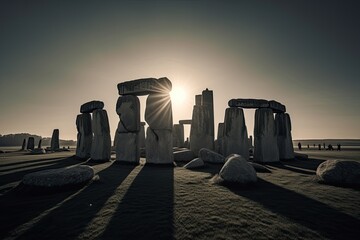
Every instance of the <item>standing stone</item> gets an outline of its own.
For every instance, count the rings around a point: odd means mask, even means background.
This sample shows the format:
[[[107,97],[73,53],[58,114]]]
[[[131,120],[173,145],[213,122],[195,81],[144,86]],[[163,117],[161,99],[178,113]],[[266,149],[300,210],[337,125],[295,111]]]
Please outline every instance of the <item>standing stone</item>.
[[[78,131],[77,136],[77,141],[76,156],[84,159],[89,158],[91,154],[92,140],[93,136],[92,135],[91,113],[84,113],[82,114],[77,115],[76,121],[77,131]]]
[[[53,132],[51,140],[51,150],[54,151],[59,149],[60,148],[59,143],[59,129],[54,129]]]
[[[213,97],[213,91],[206,88],[206,90],[202,91],[202,106],[204,106],[208,108],[210,112],[210,121],[209,119],[210,127],[210,135],[211,135],[213,140],[211,141],[214,141],[214,135],[215,137],[214,130],[214,114]]]
[[[173,162],[172,136],[172,131],[167,129],[161,130],[152,129],[149,127],[147,128],[146,137],[146,163],[161,164],[172,164]]]
[[[244,113],[242,108],[227,108],[225,112],[224,127],[224,156],[227,156],[231,154],[238,154],[242,156],[247,160],[249,160],[249,144],[248,139],[247,128],[245,122]]]
[[[277,113],[275,116],[275,125],[276,129],[277,141],[279,152],[279,158],[282,159],[293,159],[294,157],[294,152],[291,133],[291,125],[290,118],[289,114],[285,113]]]
[[[26,144],[26,140],[24,137],[21,150],[25,150]]]
[[[212,150],[214,149],[214,137],[213,132],[211,129],[212,125],[210,121],[211,121],[211,112],[209,108],[205,106],[201,106],[195,105],[193,109],[192,117],[192,121],[190,133],[190,149],[194,152],[197,157],[198,153],[201,148],[206,148]]]
[[[101,101],[93,100],[95,101],[92,101],[85,103],[82,105],[81,104],[80,111],[82,113],[90,113],[97,109],[103,109],[104,107],[104,103]]]
[[[275,162],[279,161],[279,153],[277,144],[277,140],[275,130],[275,126],[273,113],[272,109],[268,108],[260,108],[255,111],[255,116],[254,139],[254,161],[259,162]]]
[[[176,147],[183,147],[184,145],[184,126],[181,124],[174,124],[173,127],[173,146]]]
[[[110,160],[111,150],[111,141],[109,124],[108,117],[106,110],[98,109],[97,109],[93,111],[92,128],[93,135],[93,139],[91,151],[91,159],[95,160],[96,161],[106,161]]]
[[[137,96],[129,95],[125,95],[127,96],[120,96],[118,99],[116,106],[116,111],[120,118],[120,122],[117,130],[119,133],[136,132],[140,131],[140,104],[139,100]]]
[[[200,106],[202,105],[202,95],[195,95],[195,105]]]
[[[145,127],[146,123],[145,122],[141,122],[140,126],[139,137],[139,147],[141,148],[145,148],[146,144],[145,135]]]
[[[215,144],[215,151],[218,153],[223,155],[224,153],[223,145],[224,141],[223,143],[224,137],[224,123],[219,123],[218,126],[217,138]]]
[[[166,129],[171,131],[173,126],[173,121],[172,110],[171,99],[169,94],[154,93],[148,95],[146,102],[145,116],[145,120],[148,124],[151,129],[158,130],[162,130]]]
[[[42,139],[40,139],[38,145],[39,150],[42,146]]]
[[[28,140],[27,145],[27,149],[32,150],[34,150],[34,137],[29,137]]]
[[[117,135],[116,150],[116,161],[132,163],[137,164],[139,163],[140,159],[139,138],[139,133],[137,132],[133,132],[123,133],[117,132],[116,135]]]

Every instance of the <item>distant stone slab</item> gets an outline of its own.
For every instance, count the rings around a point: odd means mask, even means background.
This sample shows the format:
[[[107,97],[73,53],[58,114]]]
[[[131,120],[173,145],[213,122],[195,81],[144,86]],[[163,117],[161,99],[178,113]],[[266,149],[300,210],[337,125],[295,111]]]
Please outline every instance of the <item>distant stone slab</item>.
[[[240,99],[233,99],[229,100],[228,105],[230,107],[252,108],[270,108],[272,109],[274,113],[281,113],[286,112],[286,107],[282,104],[274,100],[266,101],[268,100],[260,99],[244,99],[238,98]]]
[[[63,168],[46,170],[41,171],[28,174],[23,177],[22,183],[27,186],[38,187],[50,188],[55,187],[62,187],[82,184],[86,183],[91,180],[94,176],[94,171],[92,167],[85,165],[81,165],[79,166],[75,166]]]
[[[179,124],[186,125],[186,124],[191,125],[192,124],[192,120],[190,119],[186,120],[179,120]]]
[[[119,96],[120,95],[147,95],[151,93],[169,93],[172,88],[172,84],[171,82],[168,78],[164,77],[159,79],[153,78],[147,78],[128,81],[117,84]]]
[[[327,160],[319,165],[316,171],[316,173],[318,180],[327,184],[340,185],[338,186],[356,185],[360,185],[360,163],[356,161],[334,160]]]
[[[267,100],[261,99],[244,99],[240,98],[238,99],[233,99],[229,100],[228,105],[229,107],[233,107],[250,108],[267,108],[269,107],[269,103]]]
[[[80,112],[83,113],[90,113],[97,109],[103,109],[104,107],[104,103],[102,101],[98,101],[94,100],[95,101],[92,101],[82,104],[80,108]]]

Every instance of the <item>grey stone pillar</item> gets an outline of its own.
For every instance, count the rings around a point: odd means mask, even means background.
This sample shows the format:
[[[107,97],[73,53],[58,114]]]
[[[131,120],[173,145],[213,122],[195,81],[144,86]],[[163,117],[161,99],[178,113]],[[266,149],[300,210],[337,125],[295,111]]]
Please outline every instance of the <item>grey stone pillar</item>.
[[[223,147],[224,131],[224,123],[219,123],[218,126],[217,138],[215,142],[215,151],[220,154],[223,155],[224,153]]]
[[[172,129],[173,125],[172,108],[170,95],[167,93],[152,93],[148,95],[146,102],[145,119],[149,126],[146,133],[146,163],[163,164],[173,164],[173,142]]]
[[[238,154],[242,156],[247,160],[249,160],[249,146],[247,128],[245,122],[244,113],[242,108],[227,108],[225,112],[224,125],[224,156],[227,156],[231,154]]]
[[[28,140],[27,145],[27,149],[32,150],[34,150],[34,137],[29,137]]]
[[[183,147],[184,145],[184,126],[181,124],[174,124],[173,127],[173,146],[176,147]]]
[[[59,143],[59,129],[54,129],[53,132],[51,140],[51,150],[54,151],[59,149],[60,148]]]
[[[38,145],[39,150],[42,146],[42,139],[40,139]]]
[[[21,150],[25,150],[26,144],[26,140],[24,137]]]
[[[145,124],[145,122],[141,122],[140,125],[139,140],[139,147],[141,148],[145,148],[146,144],[145,129],[146,122]]]
[[[261,162],[275,162],[279,161],[279,153],[277,143],[277,139],[275,130],[275,126],[273,113],[272,109],[268,108],[260,108],[255,111],[255,116],[254,139],[254,161]]]
[[[294,157],[294,152],[291,133],[291,123],[289,114],[285,113],[277,113],[275,116],[275,121],[276,131],[277,141],[279,152],[279,158],[282,159],[293,159]]]
[[[77,139],[76,156],[80,158],[85,159],[89,158],[91,154],[92,140],[93,136],[92,135],[91,113],[83,113],[78,115],[77,116],[76,121],[77,131],[78,131],[77,135]]]
[[[128,162],[138,164],[140,160],[140,146],[139,142],[140,120],[140,103],[138,97],[133,95],[127,95],[123,96],[119,96],[116,107],[116,111],[120,119],[116,133],[116,161],[123,162]]]
[[[92,112],[92,124],[93,140],[91,150],[91,159],[97,161],[109,161],[111,157],[111,144],[110,129],[109,125],[108,116],[106,110],[101,109],[97,109]]]

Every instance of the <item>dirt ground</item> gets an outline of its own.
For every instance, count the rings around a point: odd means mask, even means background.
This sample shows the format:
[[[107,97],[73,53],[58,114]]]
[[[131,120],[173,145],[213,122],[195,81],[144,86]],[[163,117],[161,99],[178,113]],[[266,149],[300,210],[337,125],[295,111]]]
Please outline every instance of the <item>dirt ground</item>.
[[[0,239],[358,239],[360,235],[360,189],[344,188],[320,184],[315,181],[315,169],[325,159],[347,159],[360,160],[360,151],[349,151],[338,152],[302,151],[310,155],[311,159],[281,162],[265,166],[269,169],[269,173],[258,173],[258,183],[245,188],[212,184],[210,179],[221,170],[221,165],[208,165],[204,168],[194,171],[184,169],[180,163],[177,167],[150,166],[142,164],[137,166],[123,165],[112,162],[102,163],[80,162],[73,157],[74,152],[64,152],[39,155],[31,155],[21,152],[0,154]],[[16,186],[25,174],[36,171],[73,165],[75,164],[89,164],[95,169],[97,176],[94,181],[80,189],[61,191],[54,193],[36,193],[16,191]]]

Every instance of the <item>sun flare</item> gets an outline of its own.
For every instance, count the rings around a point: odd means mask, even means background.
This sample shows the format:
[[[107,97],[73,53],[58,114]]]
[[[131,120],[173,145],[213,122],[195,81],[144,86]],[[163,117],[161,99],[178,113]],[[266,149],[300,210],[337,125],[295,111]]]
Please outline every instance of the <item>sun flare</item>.
[[[187,95],[187,94],[184,88],[180,87],[176,87],[175,89],[174,87],[170,93],[172,102],[178,104],[184,103],[186,99]]]

